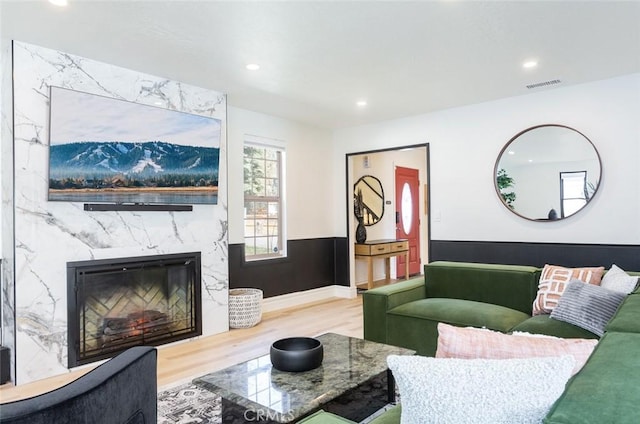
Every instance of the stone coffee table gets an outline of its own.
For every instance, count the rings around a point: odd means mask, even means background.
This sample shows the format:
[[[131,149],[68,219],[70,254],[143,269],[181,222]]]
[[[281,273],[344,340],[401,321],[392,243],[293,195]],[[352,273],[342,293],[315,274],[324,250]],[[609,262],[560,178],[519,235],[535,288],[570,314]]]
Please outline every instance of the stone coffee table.
[[[296,373],[280,371],[272,368],[269,354],[194,379],[193,383],[222,396],[222,423],[245,423],[253,421],[263,423],[284,423],[295,422],[320,408],[357,422],[366,418],[395,399],[395,384],[386,362],[387,355],[413,355],[416,351],[331,333],[318,336],[324,347],[324,358],[321,366],[311,371]]]

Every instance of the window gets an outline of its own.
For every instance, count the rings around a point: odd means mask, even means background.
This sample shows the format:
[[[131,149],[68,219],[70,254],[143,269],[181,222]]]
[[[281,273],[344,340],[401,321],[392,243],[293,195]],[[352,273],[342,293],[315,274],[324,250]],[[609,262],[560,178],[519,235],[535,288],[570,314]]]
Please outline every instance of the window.
[[[561,217],[566,217],[572,215],[583,207],[587,202],[587,187],[586,183],[587,179],[587,171],[577,171],[575,172],[560,172],[560,185],[561,205]]]
[[[246,142],[244,149],[244,224],[245,246],[245,259],[250,260],[280,257],[285,255],[283,244],[284,237],[283,224],[283,178],[284,148],[269,145]]]

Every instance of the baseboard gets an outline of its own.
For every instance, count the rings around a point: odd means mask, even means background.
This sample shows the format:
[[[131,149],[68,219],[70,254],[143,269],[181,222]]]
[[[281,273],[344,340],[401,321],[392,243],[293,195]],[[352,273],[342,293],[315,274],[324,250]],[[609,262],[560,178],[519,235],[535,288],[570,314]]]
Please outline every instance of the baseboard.
[[[298,306],[302,304],[309,303],[336,298],[355,298],[357,295],[357,288],[335,285],[323,287],[294,293],[291,293],[267,298],[263,300],[262,308],[263,312],[269,312],[288,308]]]

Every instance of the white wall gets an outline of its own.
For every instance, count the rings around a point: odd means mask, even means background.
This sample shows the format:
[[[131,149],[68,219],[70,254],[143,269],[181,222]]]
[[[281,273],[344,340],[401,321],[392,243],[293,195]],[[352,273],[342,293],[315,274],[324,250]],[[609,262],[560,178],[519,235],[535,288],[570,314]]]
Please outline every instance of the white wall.
[[[334,136],[335,155],[334,165],[337,176],[346,153],[428,142],[430,146],[431,208],[432,240],[463,240],[634,244],[640,243],[640,114],[640,73],[592,83],[553,89],[511,98],[337,131]],[[542,223],[527,221],[510,212],[498,199],[493,182],[493,168],[501,148],[516,134],[525,128],[546,123],[563,124],[579,130],[591,140],[601,155],[603,166],[602,185],[591,203],[583,210],[566,220]],[[336,234],[346,234],[344,211],[346,206],[344,198],[336,197]],[[344,190],[346,180],[342,177],[337,181],[336,190]]]
[[[228,106],[228,114],[229,218],[229,241],[233,244],[244,243],[243,220],[243,146],[245,134],[278,140],[286,144],[286,223],[287,239],[301,239],[333,236],[334,214],[336,198],[344,196],[344,189],[337,193],[333,190],[335,183],[332,173],[332,152],[331,133],[327,130],[317,128],[280,118]]]

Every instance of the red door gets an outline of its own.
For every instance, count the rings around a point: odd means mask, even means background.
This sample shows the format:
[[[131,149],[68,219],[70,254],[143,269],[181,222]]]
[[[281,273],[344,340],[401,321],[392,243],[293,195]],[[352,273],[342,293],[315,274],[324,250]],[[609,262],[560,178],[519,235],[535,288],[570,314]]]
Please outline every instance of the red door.
[[[396,239],[408,239],[409,243],[409,275],[420,274],[420,230],[419,207],[419,171],[415,169],[400,167],[396,167],[395,175],[396,211]],[[397,278],[403,278],[405,275],[405,256],[397,256],[396,269]]]

